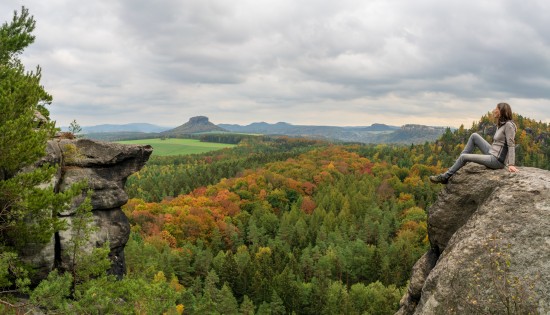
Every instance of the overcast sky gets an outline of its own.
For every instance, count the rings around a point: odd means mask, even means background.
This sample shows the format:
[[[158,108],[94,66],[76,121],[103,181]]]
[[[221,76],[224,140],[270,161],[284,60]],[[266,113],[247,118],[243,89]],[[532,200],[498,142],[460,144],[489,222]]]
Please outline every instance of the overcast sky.
[[[74,119],[84,126],[106,123],[145,122],[167,126],[178,126],[193,116],[206,115],[214,123],[288,122],[293,124],[355,126],[382,123],[397,125],[412,123],[457,127],[461,124],[469,126],[502,101],[510,103],[514,112],[550,123],[550,0],[463,0],[457,1],[425,0],[315,0],[102,0],[88,1],[66,0],[1,0],[0,5],[0,20],[10,20],[14,11],[25,5],[37,21],[36,42],[21,56],[29,70],[39,64],[43,70],[43,84],[55,99],[50,108],[52,119],[65,126]]]

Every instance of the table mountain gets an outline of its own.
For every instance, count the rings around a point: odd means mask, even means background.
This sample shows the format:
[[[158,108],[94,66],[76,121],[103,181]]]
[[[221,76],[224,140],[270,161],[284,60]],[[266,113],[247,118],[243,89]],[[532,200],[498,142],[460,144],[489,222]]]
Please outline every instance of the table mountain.
[[[209,121],[208,117],[204,116],[197,116],[191,118],[188,122],[176,128],[161,132],[162,135],[171,136],[176,136],[180,135],[189,134],[209,132],[215,131],[222,132],[227,131],[222,128],[217,126]]]

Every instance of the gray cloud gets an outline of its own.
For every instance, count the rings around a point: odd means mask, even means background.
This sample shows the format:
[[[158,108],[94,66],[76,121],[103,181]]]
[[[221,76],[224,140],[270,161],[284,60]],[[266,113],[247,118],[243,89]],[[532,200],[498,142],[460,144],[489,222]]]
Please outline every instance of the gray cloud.
[[[79,2],[75,0],[29,1],[24,2],[37,20],[37,42],[22,55],[29,68],[39,63],[43,68],[43,83],[55,97],[50,111],[59,124],[66,124],[75,118],[84,125],[103,123],[149,122],[166,125],[177,125],[196,115],[208,115],[213,122],[246,123],[257,121],[287,121],[293,123],[363,125],[379,122],[396,124],[415,123],[458,126],[467,125],[501,101],[508,101],[523,115],[550,122],[550,22],[547,18],[550,4],[542,0],[483,2],[473,1],[400,0],[396,1],[246,0],[235,2],[219,0],[162,0],[158,1],[132,0]],[[10,0],[0,3],[0,19],[9,20],[12,10],[20,8],[21,1]]]

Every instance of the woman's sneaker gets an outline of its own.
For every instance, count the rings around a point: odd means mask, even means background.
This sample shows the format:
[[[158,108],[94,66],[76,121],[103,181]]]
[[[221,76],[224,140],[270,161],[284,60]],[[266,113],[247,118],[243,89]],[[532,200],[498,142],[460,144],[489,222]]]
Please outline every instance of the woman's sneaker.
[[[438,174],[440,175],[430,176],[429,178],[432,183],[436,183],[447,184],[449,180],[450,176],[444,175],[446,174]]]

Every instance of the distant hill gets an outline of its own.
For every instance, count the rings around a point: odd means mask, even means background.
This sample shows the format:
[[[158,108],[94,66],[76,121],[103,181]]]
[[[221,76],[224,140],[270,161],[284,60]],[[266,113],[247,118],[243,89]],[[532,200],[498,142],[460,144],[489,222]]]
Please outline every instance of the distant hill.
[[[208,117],[204,116],[198,116],[190,118],[188,122],[178,127],[168,130],[161,132],[162,135],[169,136],[174,136],[190,134],[210,132],[226,132],[228,131],[214,124],[209,121]]]
[[[395,126],[390,126],[385,124],[381,124],[375,123],[370,126],[366,127],[363,128],[363,131],[393,131],[399,129],[399,127]]]
[[[296,125],[284,122],[280,122],[272,124],[264,122],[257,122],[244,126],[236,124],[222,124],[216,125],[210,122],[208,117],[202,116],[197,116],[189,119],[187,123],[175,128],[166,130],[168,128],[145,123],[138,123],[122,125],[101,125],[83,128],[86,138],[111,141],[116,140],[127,140],[166,137],[179,137],[207,133],[238,133],[272,135],[284,135],[294,137],[303,137],[335,141],[369,143],[399,143],[403,144],[420,143],[437,140],[445,131],[446,127],[437,127],[408,124],[400,127],[382,124],[374,124],[370,126],[356,126],[344,127],[330,126]]]
[[[418,143],[422,143],[426,141],[435,141],[439,136],[445,132],[445,127],[436,127],[417,125],[405,125],[402,127],[393,126],[382,124],[375,124],[365,127],[360,126],[354,127],[319,126],[293,125],[288,123],[282,122],[271,124],[264,122],[259,122],[244,126],[233,124],[219,124],[220,127],[233,132],[246,133],[252,133],[272,135],[280,135],[297,136],[319,138],[349,142],[372,143],[401,143],[405,144]]]
[[[426,141],[430,142],[439,139],[441,135],[445,133],[446,127],[435,127],[431,126],[417,125],[407,124],[396,130],[392,132],[388,133],[379,134],[375,137],[376,141],[372,143],[394,143],[409,144],[413,143],[417,144],[426,142]]]
[[[235,132],[249,133],[270,134],[302,135],[307,134],[317,134],[321,135],[324,134],[331,137],[336,133],[354,131],[368,131],[372,132],[381,131],[394,131],[399,129],[400,127],[386,125],[384,124],[374,124],[367,127],[363,126],[349,127],[321,126],[299,125],[294,125],[284,122],[279,122],[274,124],[270,124],[265,122],[257,122],[244,126],[233,124],[219,124],[218,126],[230,131]]]
[[[82,134],[108,133],[129,132],[154,133],[164,131],[170,128],[151,124],[147,123],[131,123],[122,125],[112,124],[104,124],[92,126],[88,126],[82,127]],[[68,131],[68,127],[60,127],[64,131]]]

